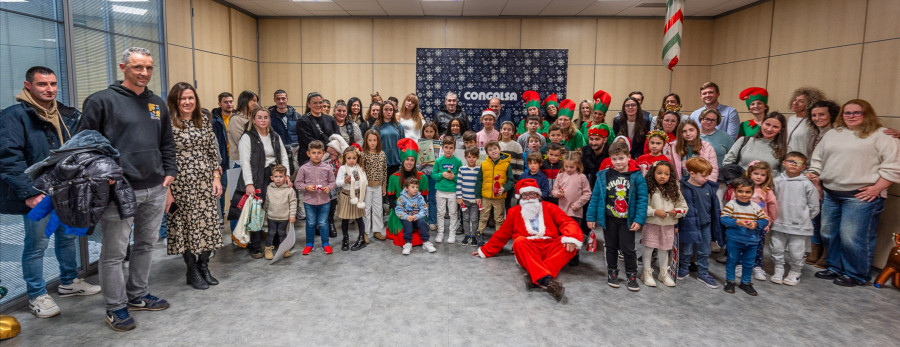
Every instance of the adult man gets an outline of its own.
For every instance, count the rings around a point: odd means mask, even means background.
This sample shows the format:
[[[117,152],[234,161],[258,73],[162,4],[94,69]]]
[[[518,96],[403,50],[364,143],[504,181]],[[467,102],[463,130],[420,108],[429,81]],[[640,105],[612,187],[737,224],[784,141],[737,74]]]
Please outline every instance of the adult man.
[[[718,99],[720,94],[719,87],[713,82],[707,82],[702,84],[700,90],[701,98],[705,105],[691,113],[690,118],[700,125],[700,115],[703,110],[708,109],[717,109],[721,115],[721,120],[719,124],[716,128],[727,133],[731,136],[733,140],[737,140],[740,125],[740,121],[737,111],[732,107],[725,105],[719,104]]]
[[[446,134],[450,121],[455,118],[460,118],[462,127],[461,132],[471,129],[468,117],[464,111],[459,106],[458,102],[459,102],[457,94],[451,91],[446,93],[444,103],[440,110],[434,115],[433,119],[437,126],[440,134]]]
[[[280,89],[275,91],[274,96],[275,106],[269,107],[270,116],[272,129],[281,137],[286,147],[299,143],[296,131],[296,124],[301,115],[291,106],[288,105],[288,97],[286,91]]]
[[[212,120],[213,130],[216,136],[220,159],[221,175],[220,182],[223,187],[227,187],[227,170],[230,169],[228,153],[227,132],[227,125],[234,108],[234,99],[232,94],[228,92],[223,92],[218,95],[218,103],[219,107],[212,110]],[[219,201],[220,213],[224,213],[225,194],[221,194]]]
[[[163,213],[171,202],[166,198],[168,186],[173,182],[177,173],[174,142],[171,124],[165,102],[146,87],[153,73],[153,59],[150,51],[144,48],[132,47],[123,52],[119,66],[125,80],[110,85],[108,89],[91,94],[84,102],[84,111],[78,130],[95,130],[103,134],[120,153],[119,161],[124,170],[124,175],[133,187],[137,202],[136,213],[133,218],[121,219],[114,201],[108,206],[100,222],[102,233],[102,247],[100,256],[99,273],[107,308],[106,322],[115,331],[127,331],[135,328],[135,322],[127,310],[141,310],[158,311],[170,307],[168,302],[150,294],[148,286],[153,246],[156,241]],[[129,264],[127,283],[122,267],[133,226],[133,243]]]
[[[509,239],[513,238],[513,250],[517,263],[526,269],[525,281],[527,289],[539,288],[545,290],[557,301],[563,300],[564,287],[554,279],[574,255],[576,250],[582,246],[583,235],[577,223],[556,205],[540,200],[541,192],[535,179],[526,178],[517,182],[516,189],[520,204],[508,209],[507,218],[492,236],[487,243],[471,254],[485,258],[497,255]]]
[[[518,124],[518,122],[522,117],[515,119],[510,109],[504,109],[499,98],[493,98],[489,100],[489,107],[497,116],[495,128],[499,129],[503,122],[508,121],[513,122],[514,125]]]
[[[637,100],[639,105],[643,105],[644,96],[642,91],[633,91],[627,96],[632,97]],[[645,119],[650,119],[650,123],[649,129],[654,129],[656,122],[656,118],[648,111],[644,110],[643,112]],[[621,114],[619,111],[613,119],[617,119]]]
[[[36,66],[27,70],[23,89],[15,99],[19,102],[0,111],[0,187],[0,213],[24,216],[24,247],[22,257],[22,270],[29,299],[29,309],[39,318],[51,317],[60,313],[60,309],[47,293],[43,272],[44,265],[43,258],[50,239],[44,233],[50,217],[34,222],[25,215],[46,196],[33,187],[33,181],[24,173],[25,169],[49,156],[51,150],[58,149],[64,142],[69,140],[81,114],[74,108],[68,107],[56,101],[57,87],[57,77],[51,69],[41,66]],[[77,278],[76,237],[64,233],[64,227],[54,229],[56,258],[59,264],[61,284],[58,289],[60,297],[74,295],[92,295],[100,292],[100,287]]]

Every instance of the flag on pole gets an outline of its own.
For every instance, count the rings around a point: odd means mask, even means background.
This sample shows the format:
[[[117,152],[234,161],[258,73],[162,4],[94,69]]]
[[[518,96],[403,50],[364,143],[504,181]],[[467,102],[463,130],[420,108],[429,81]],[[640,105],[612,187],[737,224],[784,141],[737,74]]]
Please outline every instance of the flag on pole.
[[[678,58],[680,54],[680,48],[683,25],[683,11],[684,0],[667,0],[667,11],[665,29],[663,44],[662,57],[663,63],[667,65],[671,71],[678,62]]]

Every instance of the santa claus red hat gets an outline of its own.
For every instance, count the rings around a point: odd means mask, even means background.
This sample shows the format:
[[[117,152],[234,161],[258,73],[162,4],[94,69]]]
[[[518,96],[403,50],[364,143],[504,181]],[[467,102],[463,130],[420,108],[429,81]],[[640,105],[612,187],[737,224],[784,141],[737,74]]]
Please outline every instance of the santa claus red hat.
[[[616,136],[613,142],[618,141],[620,138],[625,140],[625,141],[628,146],[629,151],[631,151],[632,147],[631,139],[625,136],[621,135],[617,136]]]
[[[537,182],[535,179],[527,178],[519,180],[516,184],[516,198],[519,199],[521,194],[528,192],[535,192],[541,195],[541,191]]]
[[[489,115],[493,117],[496,121],[497,116],[495,112],[491,109],[486,109],[482,111],[480,119],[482,119],[486,116]]]

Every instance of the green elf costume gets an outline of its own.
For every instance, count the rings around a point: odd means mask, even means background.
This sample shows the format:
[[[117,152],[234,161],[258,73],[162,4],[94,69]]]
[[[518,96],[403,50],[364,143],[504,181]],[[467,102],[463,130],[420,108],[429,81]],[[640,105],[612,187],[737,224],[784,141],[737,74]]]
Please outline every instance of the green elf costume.
[[[523,93],[522,97],[525,102],[526,114],[527,115],[527,111],[532,107],[540,110],[541,106],[541,100],[539,94],[535,91],[529,90]],[[526,117],[521,120],[517,128],[517,137],[527,132],[526,124],[527,120],[527,116]],[[542,134],[546,132],[550,125],[545,119],[542,124],[537,131],[538,134]]]
[[[611,101],[611,95],[606,92],[602,90],[598,90],[598,91],[594,93],[593,99],[594,101],[593,110],[602,112],[605,115],[610,105]],[[591,128],[599,124],[594,124],[591,119],[582,123],[580,131],[584,134],[588,134]],[[604,124],[606,123],[599,123]]]
[[[573,132],[570,139],[568,138],[566,130],[563,130],[563,135],[567,137],[562,140],[561,144],[568,148],[569,151],[579,150],[588,143],[586,138],[582,132],[577,129],[574,129],[574,123],[572,127]],[[557,118],[562,117],[566,117],[570,119],[570,124],[575,112],[576,105],[574,101],[570,99],[565,99],[560,102],[560,104]]]
[[[400,219],[395,212],[396,200],[405,188],[405,179],[401,177],[405,169],[402,163],[409,157],[416,159],[418,156],[418,144],[413,140],[408,138],[404,138],[399,140],[396,144],[399,150],[401,163],[400,170],[392,175],[388,179],[387,194],[390,207],[390,212],[386,226],[387,238],[393,240],[393,244],[401,248],[405,243],[402,232],[402,224]],[[429,183],[428,182],[428,176],[420,171],[416,170],[414,165],[413,171],[416,177],[419,181],[419,191],[427,200]],[[414,231],[412,238],[412,245],[417,246],[423,243],[419,231]]]
[[[742,91],[739,96],[740,100],[745,100],[748,110],[751,103],[756,100],[760,100],[767,105],[768,93],[766,89],[758,87],[751,87]],[[741,123],[739,130],[739,137],[746,136],[751,137],[756,135],[760,128],[760,124],[754,119],[750,119]]]

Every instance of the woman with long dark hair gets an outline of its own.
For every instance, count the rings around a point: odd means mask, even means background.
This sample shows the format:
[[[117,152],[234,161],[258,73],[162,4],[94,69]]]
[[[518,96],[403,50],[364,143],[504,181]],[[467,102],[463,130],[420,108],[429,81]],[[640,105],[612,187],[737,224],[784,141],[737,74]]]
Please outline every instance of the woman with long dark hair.
[[[620,136],[624,136],[631,140],[631,158],[639,158],[644,152],[644,143],[646,140],[646,134],[650,129],[651,122],[649,116],[645,116],[640,103],[636,98],[629,96],[624,100],[622,108],[623,114],[615,119],[613,123],[613,130],[616,135]]]
[[[778,112],[771,112],[764,118],[760,129],[755,136],[737,140],[726,155],[722,162],[723,166],[736,163],[745,169],[752,161],[764,161],[769,164],[774,174],[779,174],[782,170],[781,163],[787,153],[786,129],[787,123],[785,116]],[[740,156],[740,162],[736,161]]]
[[[227,128],[227,136],[229,151],[229,159],[235,161],[239,160],[238,143],[245,130],[246,126],[250,121],[250,112],[252,108],[258,105],[259,99],[258,95],[253,92],[245,90],[239,94],[236,106],[229,120]]]
[[[334,118],[325,114],[323,108],[323,96],[317,92],[310,92],[307,97],[305,114],[297,121],[296,130],[298,137],[299,150],[298,151],[298,164],[301,166],[309,160],[306,152],[310,142],[318,140],[325,144],[329,142],[329,137],[338,132],[338,127]]]

